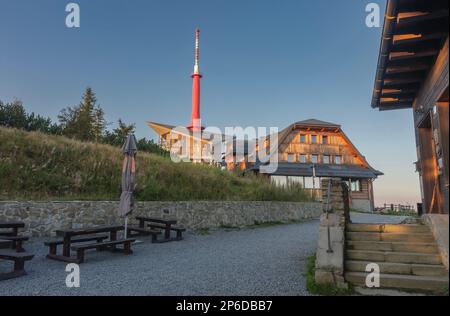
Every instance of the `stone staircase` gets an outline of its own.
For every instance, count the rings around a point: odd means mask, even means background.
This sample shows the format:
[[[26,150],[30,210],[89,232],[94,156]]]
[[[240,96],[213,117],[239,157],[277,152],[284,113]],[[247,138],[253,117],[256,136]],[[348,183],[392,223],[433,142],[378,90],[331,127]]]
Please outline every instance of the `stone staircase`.
[[[434,294],[442,294],[449,284],[448,272],[442,263],[438,248],[433,236],[426,225],[418,224],[348,224],[346,231],[345,274],[346,281],[356,286],[366,288],[365,279],[368,274],[365,270],[368,263],[377,263],[380,268],[380,288],[385,289],[393,289],[410,292],[416,292]]]

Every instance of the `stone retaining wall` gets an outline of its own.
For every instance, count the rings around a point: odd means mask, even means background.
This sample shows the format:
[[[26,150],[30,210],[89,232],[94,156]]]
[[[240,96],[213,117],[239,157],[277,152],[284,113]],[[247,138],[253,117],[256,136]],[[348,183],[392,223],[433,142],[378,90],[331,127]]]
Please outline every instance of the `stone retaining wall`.
[[[174,202],[160,202],[150,201],[148,202],[137,202],[136,209],[132,215],[132,217],[141,215],[177,219],[180,225],[190,230],[205,229],[211,229],[223,227],[240,227],[269,222],[287,222],[319,218],[322,212],[321,203],[280,202],[246,201],[242,202],[222,201]],[[51,236],[56,229],[75,228],[96,225],[106,225],[123,223],[123,219],[117,217],[116,212],[118,205],[118,201],[78,201],[30,202],[0,201],[0,221],[20,220],[26,222],[26,231],[28,235],[37,236]]]

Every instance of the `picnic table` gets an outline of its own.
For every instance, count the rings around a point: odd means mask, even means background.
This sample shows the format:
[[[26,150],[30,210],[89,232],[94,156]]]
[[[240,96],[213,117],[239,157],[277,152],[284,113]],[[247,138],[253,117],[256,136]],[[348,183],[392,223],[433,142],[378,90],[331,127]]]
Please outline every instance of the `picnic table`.
[[[184,228],[174,227],[177,223],[177,221],[173,219],[165,219],[139,216],[135,218],[139,221],[139,227],[143,229],[147,223],[147,226],[153,229],[160,229],[164,231],[164,239],[156,241],[160,243],[172,241],[177,240],[182,240],[182,234],[185,230]],[[176,231],[177,235],[176,238],[171,238],[171,231]]]
[[[16,250],[18,252],[26,252],[22,245],[25,240],[26,242],[29,238],[25,236],[19,236],[19,229],[25,227],[25,223],[20,221],[13,221],[9,222],[0,222],[0,239],[10,241],[11,248]]]
[[[24,228],[25,226],[24,222],[15,221],[11,222],[1,222],[0,220],[0,229],[2,229],[2,231],[0,231],[0,236],[9,236],[14,237],[18,236],[19,227],[20,228]],[[3,229],[11,229],[8,231],[3,231]]]
[[[90,249],[119,251],[123,251],[126,255],[131,253],[130,245],[135,239],[131,239],[117,240],[117,232],[125,229],[122,225],[114,225],[112,226],[99,226],[87,228],[65,229],[55,231],[57,236],[64,239],[61,241],[55,241],[44,243],[50,247],[48,256],[46,257],[51,259],[61,261],[73,263],[82,263],[84,260],[84,250]],[[62,255],[56,253],[56,246],[62,244],[63,247]],[[75,246],[72,244],[88,242],[89,241],[96,241],[96,243],[86,244]],[[71,256],[71,249],[77,250],[77,258]],[[124,244],[124,250],[114,247],[119,244]],[[77,236],[84,236],[84,238],[73,239]],[[109,237],[108,242],[103,240]],[[107,233],[107,235],[100,235],[103,233]]]

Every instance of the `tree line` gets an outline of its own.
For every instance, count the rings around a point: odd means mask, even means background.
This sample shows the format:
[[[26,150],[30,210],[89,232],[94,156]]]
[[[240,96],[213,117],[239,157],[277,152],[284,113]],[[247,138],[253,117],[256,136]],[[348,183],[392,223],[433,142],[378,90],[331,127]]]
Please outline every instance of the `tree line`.
[[[105,113],[102,107],[98,104],[96,96],[92,89],[93,88],[87,87],[83,95],[79,105],[63,109],[58,116],[58,122],[53,122],[50,118],[39,115],[32,112],[28,114],[21,101],[17,100],[7,103],[3,103],[0,99],[0,126],[22,129],[28,131],[37,131],[48,134],[55,135],[60,135],[79,140],[112,145],[121,147],[127,135],[135,131],[135,124],[126,124],[120,118],[117,123],[117,127],[111,130],[107,128],[109,124],[105,118]],[[151,139],[142,138],[137,140],[137,144],[138,150],[163,155],[169,155],[166,151],[162,149]]]

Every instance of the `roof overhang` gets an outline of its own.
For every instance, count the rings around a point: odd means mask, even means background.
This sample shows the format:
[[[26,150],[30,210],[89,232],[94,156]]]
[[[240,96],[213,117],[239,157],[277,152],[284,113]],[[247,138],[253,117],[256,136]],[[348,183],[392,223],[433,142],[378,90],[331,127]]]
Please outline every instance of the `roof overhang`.
[[[371,106],[380,110],[389,110],[411,108],[416,96],[434,63],[439,52],[448,36],[448,24],[449,20],[448,9],[448,0],[388,0],[387,5],[378,61],[374,88]]]
[[[305,163],[278,163],[277,170],[269,173],[267,173],[273,176],[300,176],[311,177],[314,175],[317,177],[328,177],[348,179],[348,178],[361,179],[374,179],[383,174],[382,172],[374,169],[356,165],[337,165],[315,164],[316,165]],[[254,165],[252,169],[259,172],[264,173],[264,164]]]

